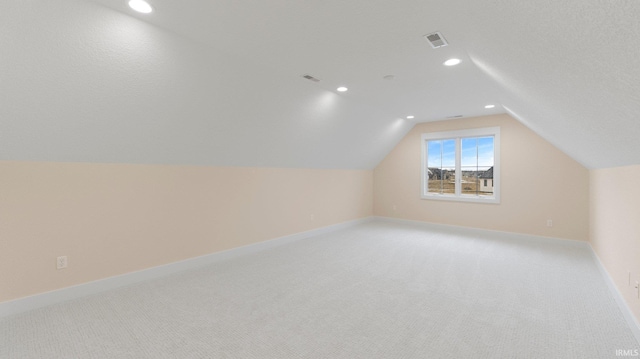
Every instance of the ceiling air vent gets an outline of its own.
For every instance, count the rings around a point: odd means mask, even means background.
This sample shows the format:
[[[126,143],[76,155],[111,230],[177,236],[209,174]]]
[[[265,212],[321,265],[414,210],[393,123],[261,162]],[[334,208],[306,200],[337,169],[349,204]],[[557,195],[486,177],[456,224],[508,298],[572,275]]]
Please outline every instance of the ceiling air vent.
[[[319,82],[320,80],[308,74],[306,74],[302,76],[304,78],[310,80],[314,82]]]
[[[448,45],[448,43],[441,33],[439,32],[435,32],[430,34],[424,35],[424,36],[429,42],[434,49]]]

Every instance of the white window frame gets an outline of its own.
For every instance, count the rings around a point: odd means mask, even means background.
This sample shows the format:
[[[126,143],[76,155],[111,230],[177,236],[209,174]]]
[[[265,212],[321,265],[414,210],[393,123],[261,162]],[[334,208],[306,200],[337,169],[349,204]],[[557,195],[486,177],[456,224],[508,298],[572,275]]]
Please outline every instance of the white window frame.
[[[421,139],[422,160],[421,169],[421,199],[480,203],[499,204],[500,200],[500,127],[489,127],[487,128],[482,128],[452,131],[426,133],[422,134]],[[461,194],[461,187],[462,171],[461,166],[461,139],[465,138],[482,137],[489,137],[494,136],[494,160],[493,181],[494,189],[493,196],[480,196]],[[455,194],[449,194],[431,193],[427,192],[428,180],[428,170],[427,166],[428,152],[427,142],[435,140],[456,140],[455,179]]]

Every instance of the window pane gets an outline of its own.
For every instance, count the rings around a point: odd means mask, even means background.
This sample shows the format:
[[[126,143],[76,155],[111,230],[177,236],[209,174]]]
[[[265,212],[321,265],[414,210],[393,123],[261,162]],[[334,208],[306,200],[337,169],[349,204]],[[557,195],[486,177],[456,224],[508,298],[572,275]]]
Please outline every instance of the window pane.
[[[462,170],[461,193],[466,195],[485,196],[493,196],[493,190],[494,137],[480,137],[478,138],[466,138],[462,139]]]
[[[478,146],[478,138],[461,138],[462,154],[461,158],[462,164],[461,162],[462,167],[472,167],[477,166],[478,162],[478,154],[477,150]]]
[[[456,141],[453,139],[449,140],[443,140],[442,143],[443,150],[442,167],[445,168],[453,168],[455,171],[455,147]]]
[[[461,194],[468,194],[477,195],[479,187],[479,181],[478,166],[462,166]]]
[[[442,141],[428,141],[428,160],[427,165],[430,169],[432,167],[436,168],[440,168],[442,164]]]
[[[432,193],[446,193],[455,194],[455,140],[435,140],[433,141],[428,141],[427,146],[428,154],[427,163],[428,175],[427,192]]]
[[[493,196],[494,192],[493,174],[494,160],[494,137],[483,137],[478,139],[478,153],[479,173],[479,177],[482,182],[479,188],[478,196]]]
[[[441,193],[441,188],[442,186],[440,178],[440,171],[442,164],[442,141],[437,140],[435,141],[428,141],[427,144],[428,157],[427,162],[427,193]]]
[[[488,167],[486,166],[480,166],[479,169],[479,174],[480,184],[478,190],[478,196],[493,196],[494,192],[493,173],[493,166]]]
[[[488,167],[494,167],[494,137],[485,137],[483,138],[478,138],[478,162],[479,166]]]
[[[461,147],[462,151],[461,158],[461,168],[462,172],[461,187],[461,193],[469,195],[477,195],[479,185],[478,172],[477,166],[478,166],[478,138],[463,138],[461,141]]]
[[[447,194],[455,194],[455,180],[456,142],[455,138],[448,140],[443,140],[443,150],[442,173],[442,193]]]

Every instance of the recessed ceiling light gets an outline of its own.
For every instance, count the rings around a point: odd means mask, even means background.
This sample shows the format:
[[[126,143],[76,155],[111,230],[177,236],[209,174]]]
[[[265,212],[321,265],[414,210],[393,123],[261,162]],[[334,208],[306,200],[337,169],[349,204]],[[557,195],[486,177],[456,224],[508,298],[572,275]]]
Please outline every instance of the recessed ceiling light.
[[[416,116],[410,115],[405,118],[410,119],[414,119],[415,117]]]
[[[453,66],[458,65],[461,61],[461,60],[456,58],[452,58],[444,62],[444,65],[449,66]]]
[[[339,87],[338,86],[337,91],[341,92],[345,92],[349,90],[348,89],[347,87]]]
[[[485,108],[487,109],[491,109],[495,107],[495,105],[491,105],[493,104],[489,105],[486,105]]]
[[[142,13],[150,13],[154,10],[153,9],[150,4],[143,0],[130,0],[128,3],[131,8],[136,11]]]

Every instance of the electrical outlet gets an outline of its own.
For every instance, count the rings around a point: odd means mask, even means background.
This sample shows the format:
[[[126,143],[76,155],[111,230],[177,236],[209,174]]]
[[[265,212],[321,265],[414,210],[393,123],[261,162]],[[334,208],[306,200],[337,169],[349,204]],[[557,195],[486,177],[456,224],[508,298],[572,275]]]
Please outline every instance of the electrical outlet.
[[[58,270],[62,269],[67,268],[68,264],[68,257],[66,256],[60,256],[58,257],[57,258],[57,268]]]
[[[553,221],[550,219],[548,219],[546,223],[547,223],[547,227],[553,227]]]
[[[310,215],[310,220],[313,220],[311,221],[315,220],[315,215],[313,214]]]
[[[396,211],[397,209],[397,205],[393,205],[393,210]]]

